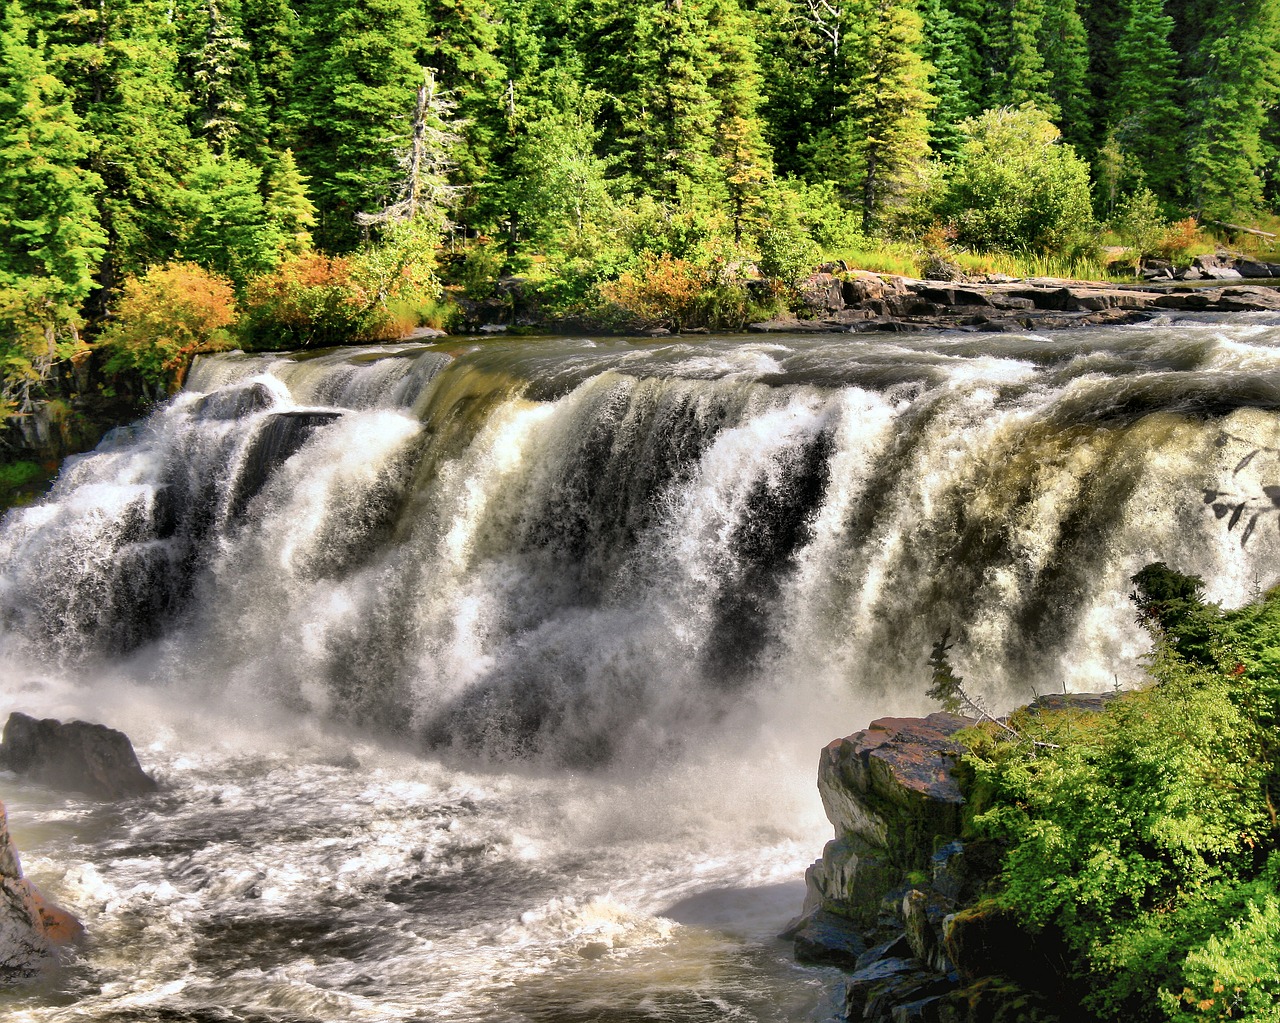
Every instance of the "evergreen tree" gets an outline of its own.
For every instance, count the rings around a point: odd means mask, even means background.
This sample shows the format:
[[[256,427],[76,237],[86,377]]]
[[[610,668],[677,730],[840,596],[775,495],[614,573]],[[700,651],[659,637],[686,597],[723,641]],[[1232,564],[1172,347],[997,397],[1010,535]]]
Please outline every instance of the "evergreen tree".
[[[1050,95],[1051,71],[1047,68],[1041,43],[1048,0],[993,0],[989,7],[991,56],[992,66],[998,70],[993,76],[993,90],[986,105],[1017,107],[1027,103],[1033,103],[1055,120],[1060,112]]]
[[[1170,42],[1174,20],[1163,13],[1161,0],[1126,0],[1127,19],[1116,45],[1116,56],[1121,69],[1109,114],[1111,136],[1126,166],[1131,166],[1130,180],[1121,182],[1121,188],[1130,189],[1138,185],[1137,176],[1166,200],[1172,197],[1172,183],[1179,172],[1174,149],[1183,124],[1180,110],[1174,98],[1178,77],[1178,59]]]
[[[553,71],[554,81],[549,90],[549,101],[543,113],[528,123],[523,142],[514,155],[511,176],[511,205],[528,236],[541,244],[555,244],[568,230],[583,235],[591,221],[608,208],[609,198],[605,182],[607,164],[593,152],[602,133],[595,123],[604,100],[600,93],[582,86],[570,71],[560,68]]]
[[[965,59],[966,43],[961,21],[941,0],[921,0],[920,9],[924,32],[923,56],[934,69],[929,88],[936,102],[929,119],[930,146],[934,153],[945,159],[954,159],[962,140],[961,122],[977,112],[972,93],[966,87],[966,78],[970,72]]]
[[[201,44],[193,55],[192,92],[196,104],[198,132],[206,138],[212,150],[221,155],[257,156],[268,132],[264,107],[249,46],[240,31],[238,0],[204,0],[200,14],[205,26]]]
[[[0,413],[29,401],[29,386],[46,375],[57,360],[74,353],[79,343],[80,308],[93,287],[92,272],[102,255],[105,238],[96,218],[93,196],[101,181],[79,167],[91,147],[69,102],[67,90],[49,70],[44,38],[36,34],[17,0],[11,0],[0,22],[0,223],[6,225],[0,255]]]
[[[1088,91],[1089,58],[1086,30],[1075,0],[1047,0],[1040,30],[1039,47],[1044,56],[1044,66],[1048,77],[1047,94],[1057,111],[1056,121],[1066,141],[1078,145],[1087,141],[1091,134],[1089,117],[1091,101]]]
[[[248,161],[233,157],[217,158],[209,157],[186,177],[180,202],[183,215],[183,224],[178,249],[179,257],[227,277],[240,287],[253,275],[270,270],[277,264],[285,242],[277,222],[269,213],[261,194],[261,172]]]
[[[758,0],[755,12],[762,82],[767,83],[759,113],[766,124],[766,135],[773,149],[775,166],[779,171],[824,180],[833,176],[824,169],[825,158],[814,156],[835,127],[848,83],[846,63],[845,29],[848,19],[843,2],[828,0]]]
[[[447,225],[447,211],[452,204],[457,190],[448,180],[456,165],[453,155],[461,139],[456,130],[458,123],[450,119],[454,109],[453,101],[439,87],[433,72],[424,69],[417,90],[414,111],[408,135],[400,140],[404,143],[397,156],[402,173],[392,195],[392,200],[378,211],[357,213],[356,220],[361,227],[377,227],[382,230],[412,221],[434,227],[438,235]]]
[[[1216,10],[1211,31],[1207,31],[1189,61],[1196,76],[1191,83],[1186,168],[1186,200],[1198,216],[1229,219],[1258,208],[1263,192],[1262,170],[1267,156],[1262,137],[1280,88],[1280,14],[1273,0],[1242,0],[1236,6]]]
[[[617,112],[619,129],[615,142],[632,186],[665,202],[705,202],[720,182],[713,153],[715,127],[720,113],[708,81],[713,60],[708,48],[706,16],[695,0],[632,0],[603,10],[598,35],[611,41],[611,53],[601,75]]]
[[[287,135],[286,125],[295,51],[299,43],[298,19],[287,0],[241,0],[241,25],[244,39],[248,44],[268,134],[272,140],[278,142]]]
[[[482,186],[490,176],[489,164],[508,127],[508,83],[512,78],[497,55],[501,47],[499,20],[489,0],[425,0],[426,32],[416,53],[420,65],[431,69],[448,89],[461,123],[462,142],[453,157],[457,165],[454,178],[463,185]],[[481,202],[476,214],[482,219],[495,213],[493,204]],[[514,25],[523,19],[517,8]],[[473,219],[463,210],[463,220]]]
[[[761,101],[761,82],[755,42],[750,24],[736,0],[710,0],[707,9],[709,47],[714,60],[708,86],[718,105],[713,154],[719,162],[735,243],[740,242],[749,222],[755,218],[772,171],[769,149],[764,137],[764,127],[758,113]]]
[[[310,197],[306,178],[299,170],[291,150],[285,149],[274,160],[268,172],[265,209],[268,220],[279,234],[283,253],[297,255],[312,249],[312,230],[316,225],[316,208]]]
[[[339,250],[353,247],[359,238],[354,214],[386,203],[400,176],[393,139],[404,135],[422,73],[415,55],[427,32],[420,7],[412,0],[318,0],[306,12],[297,60],[291,115],[299,164],[310,177],[318,211],[318,238],[323,246]]]
[[[46,15],[52,19],[51,54],[74,93],[73,106],[94,143],[88,164],[104,182],[99,195],[99,218],[107,236],[107,248],[97,275],[102,288],[92,297],[90,313],[101,314],[122,273],[135,273],[172,255],[176,242],[177,202],[183,177],[204,157],[204,146],[189,133],[191,102],[178,73],[178,48],[169,8],[156,0],[48,0]]]
[[[923,48],[922,25],[913,0],[850,0],[857,14],[850,42],[850,61],[854,70],[842,135],[849,147],[848,185],[860,194],[864,230],[870,230],[928,152],[929,135],[928,112],[935,103],[928,90],[929,67],[920,55]]]

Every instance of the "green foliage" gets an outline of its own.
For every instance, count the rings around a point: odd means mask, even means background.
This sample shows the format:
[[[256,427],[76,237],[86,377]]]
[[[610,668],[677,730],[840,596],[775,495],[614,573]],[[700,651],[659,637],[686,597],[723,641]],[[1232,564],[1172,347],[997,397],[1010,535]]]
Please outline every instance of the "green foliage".
[[[185,179],[186,190],[181,195],[179,205],[184,220],[177,247],[178,257],[230,278],[239,288],[252,276],[268,271],[275,266],[288,241],[281,228],[286,215],[278,211],[274,217],[261,196],[261,172],[247,161],[231,156],[201,162]]]
[[[0,511],[30,499],[32,490],[47,481],[49,474],[38,465],[29,461],[19,460],[8,462],[0,462]]]
[[[766,198],[766,220],[759,230],[756,243],[760,253],[759,266],[761,273],[793,287],[810,274],[821,255],[820,248],[801,221],[796,194],[790,190],[775,187]]]
[[[353,248],[359,237],[354,218],[357,212],[378,208],[387,201],[402,173],[397,161],[398,141],[414,108],[414,96],[423,76],[416,51],[428,34],[420,5],[409,0],[375,0],[356,4],[350,0],[325,0],[306,7],[294,81],[295,91],[291,117],[297,140],[295,151],[302,169],[309,175],[319,215],[317,235],[323,245],[340,251]]]
[[[931,683],[925,694],[940,706],[943,711],[954,714],[961,713],[965,706],[965,701],[962,695],[963,681],[954,671],[949,658],[949,651],[953,645],[948,643],[949,628],[934,645],[928,661],[931,671]]]
[[[28,403],[31,387],[43,381],[55,363],[79,351],[80,307],[93,289],[92,271],[104,252],[105,239],[92,200],[102,181],[81,166],[91,144],[72,109],[66,89],[49,70],[44,38],[36,34],[18,2],[7,5],[0,26],[0,224],[4,224],[4,241],[0,249],[0,416]]]
[[[1139,263],[1142,257],[1156,255],[1160,252],[1168,232],[1168,224],[1161,214],[1156,196],[1150,189],[1142,188],[1127,196],[1118,204],[1112,222],[1112,228],[1126,245],[1133,250],[1135,264]]]
[[[994,897],[1030,930],[1054,929],[1066,941],[1073,984],[1087,1013],[1096,1018],[1138,1020],[1273,1019],[1280,988],[1280,856],[1274,806],[1280,749],[1274,730],[1280,705],[1280,594],[1236,611],[1223,612],[1201,601],[1202,581],[1154,563],[1134,575],[1134,600],[1157,640],[1151,663],[1152,684],[1140,691],[1120,694],[1100,713],[1017,713],[1009,724],[1053,744],[1053,748],[1005,740],[993,729],[971,741],[966,763],[973,776],[972,827],[1007,850]],[[947,667],[935,648],[935,677]]]
[[[1070,146],[1060,142],[1060,133],[1043,112],[1031,105],[1016,109],[992,110],[964,123],[966,139],[957,158],[956,166],[940,211],[954,222],[959,243],[979,248],[1028,249],[1034,252],[1063,252],[1086,233],[1093,221],[1088,168]]]

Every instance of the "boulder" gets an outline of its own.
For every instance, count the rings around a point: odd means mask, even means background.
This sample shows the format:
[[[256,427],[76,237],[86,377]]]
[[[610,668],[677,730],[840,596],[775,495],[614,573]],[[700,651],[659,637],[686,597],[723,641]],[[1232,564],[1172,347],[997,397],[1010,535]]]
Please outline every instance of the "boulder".
[[[954,714],[934,713],[925,718],[882,718],[872,722],[870,727],[846,738],[834,740],[821,752],[818,785],[826,813],[839,835],[847,833],[858,836],[871,847],[885,850],[894,866],[904,870],[924,869],[932,858],[935,837],[958,837],[964,798],[952,770],[961,747],[951,736],[975,722]]]
[[[52,787],[72,790],[109,800],[147,794],[157,790],[156,782],[142,771],[128,737],[123,733],[105,726],[78,721],[63,723],[53,719],[38,719],[16,712],[11,714],[3,729],[3,742],[0,746],[0,765],[17,774]]]
[[[803,303],[808,307],[819,312],[837,312],[845,307],[842,281],[830,273],[816,273],[809,278],[801,285],[800,292]]]
[[[818,965],[828,965],[851,969],[856,969],[860,956],[866,952],[866,944],[858,928],[850,920],[823,910],[818,910],[802,920],[798,927],[786,933],[795,942],[795,954],[798,961]]]
[[[53,904],[23,875],[18,855],[9,834],[4,806],[0,803],[0,988],[9,987],[33,978],[60,960],[62,950],[78,941],[83,935],[83,928],[75,917]]]
[[[1239,259],[1236,264],[1236,268],[1243,277],[1253,279],[1269,278],[1273,276],[1272,264],[1248,259]]]

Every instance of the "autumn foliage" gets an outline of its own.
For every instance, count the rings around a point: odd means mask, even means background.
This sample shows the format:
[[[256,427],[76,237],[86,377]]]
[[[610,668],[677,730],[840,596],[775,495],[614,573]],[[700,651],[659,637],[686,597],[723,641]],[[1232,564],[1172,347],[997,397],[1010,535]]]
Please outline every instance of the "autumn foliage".
[[[341,344],[373,334],[373,297],[357,282],[352,259],[344,257],[307,253],[285,261],[275,270],[251,280],[246,292],[243,330],[247,345],[256,348],[308,348]]]
[[[627,319],[640,328],[665,327],[674,330],[698,324],[703,293],[712,283],[708,269],[690,260],[677,258],[665,253],[658,255],[646,251],[640,257],[636,267],[601,288],[601,294],[616,310],[622,319]]]
[[[172,392],[178,389],[193,355],[232,348],[232,341],[226,330],[236,319],[234,291],[230,280],[190,263],[173,263],[151,268],[143,276],[127,280],[110,326],[103,332],[102,343],[109,352],[107,371],[135,370],[152,383]]]

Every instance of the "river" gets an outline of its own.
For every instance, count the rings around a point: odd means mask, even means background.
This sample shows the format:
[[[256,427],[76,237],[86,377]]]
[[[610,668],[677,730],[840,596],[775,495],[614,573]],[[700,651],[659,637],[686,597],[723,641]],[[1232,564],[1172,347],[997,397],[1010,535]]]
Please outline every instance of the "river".
[[[957,669],[995,710],[1050,692],[1134,685],[1148,644],[1134,621],[1127,577],[1154,559],[1205,577],[1210,599],[1237,605],[1276,582],[1280,527],[1280,327],[1249,314],[1051,334],[705,337],[690,340],[490,339],[280,355],[227,354],[199,359],[181,396],[67,465],[46,501],[8,514],[0,530],[0,711],[101,721],[129,733],[159,795],[107,806],[0,775],[26,872],[85,921],[91,940],[61,975],[0,1000],[5,1020],[303,1023],[326,1021],[821,1021],[831,1016],[833,972],[798,966],[776,934],[801,907],[803,870],[830,836],[813,784],[819,747],[882,714],[925,712],[928,650],[948,630]]]

